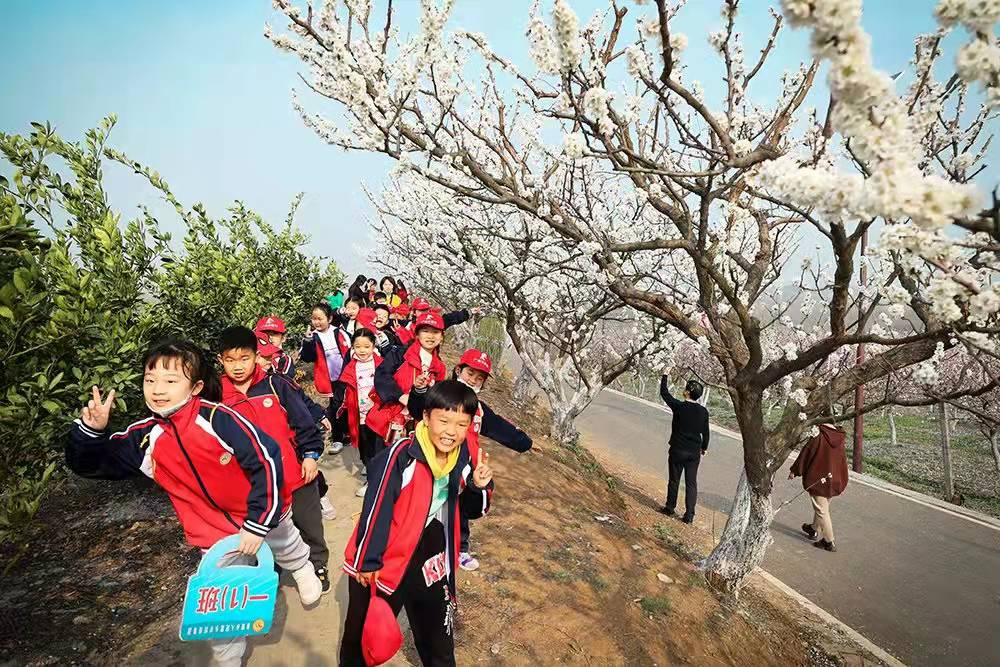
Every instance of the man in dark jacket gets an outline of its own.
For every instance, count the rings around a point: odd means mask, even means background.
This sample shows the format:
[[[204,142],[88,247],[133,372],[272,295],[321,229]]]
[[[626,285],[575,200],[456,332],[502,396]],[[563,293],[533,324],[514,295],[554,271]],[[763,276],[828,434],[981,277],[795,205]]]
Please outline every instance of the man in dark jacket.
[[[710,435],[708,410],[696,401],[702,397],[704,386],[694,379],[687,381],[682,400],[675,397],[670,393],[669,369],[665,369],[660,386],[661,396],[673,413],[668,459],[668,484],[666,504],[660,511],[669,516],[673,516],[675,511],[681,475],[685,478],[685,513],[682,520],[689,524],[693,522],[697,500],[697,472],[701,457],[707,453]]]

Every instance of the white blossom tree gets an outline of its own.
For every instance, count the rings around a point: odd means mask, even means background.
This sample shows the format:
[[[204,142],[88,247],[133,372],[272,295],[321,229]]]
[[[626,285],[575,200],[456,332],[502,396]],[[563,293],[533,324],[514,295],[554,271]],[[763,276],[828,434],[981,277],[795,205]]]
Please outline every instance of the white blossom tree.
[[[470,201],[516,210],[543,224],[591,262],[593,280],[624,303],[669,325],[713,355],[731,397],[743,438],[745,472],[720,543],[704,563],[709,580],[735,592],[761,560],[770,541],[772,477],[791,450],[821,422],[848,417],[833,410],[859,387],[931,359],[939,348],[962,344],[991,349],[1000,300],[995,284],[998,207],[985,208],[973,180],[983,169],[997,98],[997,0],[942,0],[938,8],[941,31],[917,38],[912,70],[894,79],[872,68],[869,38],[860,26],[861,0],[784,0],[757,55],[748,58],[739,26],[740,0],[721,0],[721,28],[709,35],[726,93],[711,101],[689,71],[683,53],[688,40],[673,20],[684,0],[638,2],[635,30],[625,23],[630,8],[616,0],[582,26],[567,0],[554,0],[550,23],[534,3],[526,33],[535,71],[525,72],[492,50],[483,35],[444,28],[453,2],[423,0],[420,27],[405,36],[394,26],[391,1],[377,17],[366,0],[327,1],[319,11],[276,0],[289,22],[289,35],[266,34],[305,63],[314,105],[332,100],[344,116],[338,124],[294,101],[306,124],[334,146],[387,154],[413,174]],[[780,45],[786,19],[812,31],[812,60],[778,76],[767,61]],[[596,188],[635,201],[642,209],[632,226],[607,226],[607,219],[588,219],[587,200]],[[953,26],[964,25],[971,39],[959,54],[955,75],[940,81],[942,42]],[[784,315],[810,298],[811,321],[796,326],[792,341],[774,334]],[[766,394],[778,386],[787,398],[777,424],[765,424]],[[766,102],[759,100],[763,77],[780,77],[780,93]],[[869,233],[881,230],[879,248],[857,261]],[[828,96],[815,82],[822,62],[829,61]],[[877,321],[889,307],[910,314],[903,322]],[[877,346],[857,364],[851,354],[858,345]],[[801,257],[804,240],[819,239],[816,254]],[[854,284],[860,268],[868,272],[869,288]]]
[[[658,365],[671,341],[666,324],[632,309],[595,281],[589,257],[542,222],[513,207],[488,204],[454,195],[451,191],[411,174],[395,177],[379,195],[369,195],[380,216],[371,224],[379,241],[371,259],[407,279],[408,284],[441,302],[475,302],[501,317],[522,367],[545,395],[551,408],[550,433],[554,441],[574,445],[578,436],[574,421],[602,390],[639,361]],[[637,208],[630,202],[631,213],[595,194],[594,206],[587,214],[590,219],[606,215],[628,223]]]

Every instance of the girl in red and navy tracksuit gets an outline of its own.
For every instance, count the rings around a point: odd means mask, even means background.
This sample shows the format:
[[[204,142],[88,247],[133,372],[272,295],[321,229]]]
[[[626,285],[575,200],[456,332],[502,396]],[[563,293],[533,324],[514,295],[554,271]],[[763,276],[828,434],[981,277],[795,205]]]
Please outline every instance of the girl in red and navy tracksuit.
[[[344,328],[334,324],[335,315],[327,303],[323,302],[314,306],[311,315],[311,326],[302,344],[300,355],[300,361],[314,364],[314,386],[318,394],[328,398],[332,396],[334,383],[339,377],[347,360],[351,345],[350,336]],[[347,425],[328,409],[327,416],[331,425],[331,453],[338,453],[342,448]]]
[[[106,431],[115,393],[113,389],[105,400],[94,386],[93,397],[71,429],[65,449],[67,467],[83,477],[98,479],[122,479],[145,474],[166,490],[189,544],[205,550],[226,536],[240,535],[238,553],[246,558],[255,554],[263,541],[267,541],[279,566],[292,572],[303,605],[313,604],[321,596],[321,584],[309,559],[309,550],[288,515],[290,497],[283,492],[283,472],[280,447],[272,438],[229,407],[211,400],[219,398],[219,386],[210,362],[198,347],[189,342],[166,342],[152,348],[143,359],[143,393],[151,415],[116,433]],[[241,656],[246,644],[242,638],[212,643],[217,660],[232,660]]]
[[[366,425],[367,417],[374,404],[371,395],[374,389],[374,376],[383,359],[376,351],[376,334],[366,328],[361,328],[355,332],[352,343],[351,359],[343,371],[334,389],[334,395],[331,399],[331,407],[346,418],[347,428],[351,443],[358,449],[362,464],[366,467],[374,455],[375,435]]]
[[[344,571],[349,575],[349,600],[340,652],[341,667],[363,666],[362,635],[372,591],[385,598],[394,614],[405,608],[418,653],[424,665],[455,665],[453,623],[456,600],[456,580],[460,515],[475,519],[488,512],[493,488],[492,474],[484,451],[479,465],[474,467],[464,438],[478,405],[474,392],[460,383],[447,380],[436,384],[426,395],[423,414],[412,437],[403,438],[375,457],[369,465],[370,483],[359,520],[345,551]]]
[[[530,437],[507,420],[493,411],[485,402],[479,400],[476,413],[469,427],[466,439],[473,461],[478,462],[480,436],[487,437],[516,452],[523,453],[531,449],[532,441]],[[477,349],[468,349],[463,354],[453,372],[452,378],[466,385],[478,395],[491,375],[492,361],[488,354]],[[470,529],[468,520],[463,518],[461,525],[461,536],[459,564],[462,569],[475,570],[480,566],[478,560],[472,556],[470,549]]]
[[[383,362],[376,370],[374,381],[376,404],[368,413],[366,424],[376,434],[375,455],[405,432],[411,413],[406,410],[408,402],[419,394],[423,394],[432,384],[446,379],[446,368],[438,352],[443,337],[444,325],[441,315],[435,311],[428,311],[418,317],[415,328],[416,340],[406,348],[398,347],[392,348],[384,355]],[[412,412],[414,417],[419,417],[421,412]]]

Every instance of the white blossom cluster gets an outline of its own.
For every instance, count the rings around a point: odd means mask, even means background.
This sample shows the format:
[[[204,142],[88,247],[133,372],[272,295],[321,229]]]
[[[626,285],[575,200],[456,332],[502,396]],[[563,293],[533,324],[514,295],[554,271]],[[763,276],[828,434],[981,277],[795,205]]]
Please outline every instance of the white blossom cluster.
[[[773,191],[809,206],[822,204],[821,209],[831,217],[868,217],[879,215],[891,220],[911,219],[917,226],[938,230],[956,219],[976,212],[980,199],[975,186],[953,183],[939,176],[922,174],[918,167],[920,162],[919,141],[913,131],[906,108],[894,91],[889,77],[874,68],[871,61],[870,39],[861,26],[861,0],[829,0],[823,3],[804,0],[782,0],[783,11],[792,24],[807,26],[812,30],[812,42],[815,55],[830,61],[829,84],[837,103],[831,120],[840,133],[852,140],[852,150],[869,166],[870,178],[846,177],[831,170],[800,168],[795,157],[790,154],[765,166],[758,173],[759,181]]]
[[[440,302],[465,305],[478,304],[508,319],[519,355],[550,400],[554,410],[573,417],[588,404],[613,375],[632,367],[640,353],[645,363],[655,363],[672,339],[653,326],[651,319],[621,305],[589,272],[590,254],[603,252],[603,246],[595,239],[573,246],[535,219],[508,208],[487,206],[460,198],[411,174],[395,177],[384,192],[370,196],[381,215],[372,224],[381,241],[372,260],[393,267],[394,273],[408,279],[413,289]],[[598,214],[613,217],[615,203],[609,199]]]
[[[989,106],[1000,107],[1000,45],[996,36],[996,27],[1000,20],[1000,0],[940,0],[934,11],[940,24],[948,28],[960,23],[971,35],[970,41],[961,47],[956,56],[956,71],[961,78],[968,83],[980,83],[985,88]]]
[[[555,0],[553,11],[553,20],[557,45],[561,57],[562,69],[567,70],[579,66],[582,60],[583,52],[583,42],[580,35],[579,21],[575,13],[570,6],[568,0]]]

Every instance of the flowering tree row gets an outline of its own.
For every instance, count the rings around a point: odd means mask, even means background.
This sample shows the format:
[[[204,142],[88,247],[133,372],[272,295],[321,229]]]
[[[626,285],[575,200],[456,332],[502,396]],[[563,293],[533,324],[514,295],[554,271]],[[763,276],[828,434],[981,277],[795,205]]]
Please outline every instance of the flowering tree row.
[[[671,338],[664,324],[625,305],[594,278],[588,256],[543,223],[515,208],[470,200],[408,173],[392,179],[390,186],[372,200],[380,215],[373,225],[378,240],[374,260],[408,279],[408,283],[442,303],[479,303],[501,317],[525,373],[542,390],[551,407],[551,434],[556,443],[571,444],[577,440],[574,420],[606,386],[642,359],[645,363],[662,364]],[[623,223],[630,221],[629,211],[615,208]],[[595,201],[595,207],[610,206],[610,201]]]
[[[527,38],[534,69],[525,72],[490,47],[484,35],[445,28],[453,2],[423,1],[419,28],[404,36],[394,24],[391,1],[374,10],[368,0],[327,1],[319,9],[276,0],[288,21],[288,34],[267,33],[276,46],[296,54],[307,68],[311,102],[293,101],[308,126],[333,145],[388,155],[414,176],[472,202],[518,210],[590,260],[589,279],[626,304],[675,329],[711,356],[733,403],[743,439],[745,473],[721,541],[704,565],[711,580],[735,591],[761,560],[770,541],[772,477],[791,450],[823,422],[848,417],[834,409],[860,385],[882,381],[961,343],[990,354],[1000,300],[995,284],[997,207],[984,202],[973,181],[983,169],[997,98],[997,1],[944,0],[938,5],[939,32],[917,38],[911,69],[894,79],[872,68],[870,40],[860,25],[861,0],[784,0],[758,53],[746,53],[738,0],[720,0],[720,28],[708,35],[726,91],[710,101],[684,61],[688,38],[674,19],[684,0],[626,3],[615,0],[582,25],[567,0],[555,0],[548,20],[536,2],[528,17]],[[813,56],[792,71],[776,74],[768,60],[781,45],[786,21],[810,30]],[[637,212],[629,226],[591,212],[594,191],[613,201],[634,202]],[[941,79],[943,42],[956,25],[966,30],[954,75]],[[766,398],[778,386],[786,399],[777,425],[765,424]],[[335,123],[311,108],[332,101],[343,118]],[[881,230],[878,246],[858,262],[864,239]],[[864,363],[853,364],[852,351],[860,344],[875,346]],[[803,308],[811,315],[791,328],[783,318]],[[780,92],[763,102],[761,91],[777,78]],[[823,62],[829,63],[826,92],[816,81]],[[871,286],[862,289],[854,282],[862,265]],[[819,240],[815,254],[801,251],[806,238]]]

